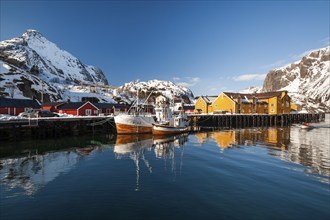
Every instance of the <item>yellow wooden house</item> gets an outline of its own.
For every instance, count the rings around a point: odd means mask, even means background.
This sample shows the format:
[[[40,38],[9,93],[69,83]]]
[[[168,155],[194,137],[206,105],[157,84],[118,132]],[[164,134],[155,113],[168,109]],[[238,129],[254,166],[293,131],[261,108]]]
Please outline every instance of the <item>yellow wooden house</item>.
[[[291,109],[291,105],[290,104],[291,100],[286,91],[276,91],[278,92],[256,93],[251,94],[235,93],[223,92],[214,100],[209,109],[213,111],[213,113],[220,113],[227,112],[232,113],[249,114],[253,114],[257,113],[262,114],[275,114],[290,113]]]
[[[213,111],[213,109],[212,104],[217,97],[218,96],[200,96],[197,100],[195,104],[195,113],[202,114],[212,113]]]

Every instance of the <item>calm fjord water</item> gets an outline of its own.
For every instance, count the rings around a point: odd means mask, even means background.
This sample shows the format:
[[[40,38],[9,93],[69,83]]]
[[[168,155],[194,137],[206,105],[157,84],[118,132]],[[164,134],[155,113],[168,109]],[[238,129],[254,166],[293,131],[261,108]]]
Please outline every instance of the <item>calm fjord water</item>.
[[[303,130],[294,126],[287,128],[261,128],[226,130],[210,132],[202,132],[186,135],[156,138],[149,135],[139,136],[105,136],[36,141],[28,141],[12,143],[1,143],[0,174],[0,219],[7,219],[328,219],[330,215],[330,140],[329,114],[327,121],[310,130]]]

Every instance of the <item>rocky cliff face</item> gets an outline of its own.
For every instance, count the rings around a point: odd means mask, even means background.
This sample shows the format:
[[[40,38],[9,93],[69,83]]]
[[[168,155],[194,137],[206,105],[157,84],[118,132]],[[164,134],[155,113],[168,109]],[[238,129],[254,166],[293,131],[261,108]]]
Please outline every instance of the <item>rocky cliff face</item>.
[[[280,68],[272,70],[268,73],[264,82],[262,91],[264,92],[282,90],[288,90],[290,96],[292,97],[292,101],[301,108],[304,108],[310,111],[330,111],[330,47],[320,49],[311,52],[300,60],[296,62]]]

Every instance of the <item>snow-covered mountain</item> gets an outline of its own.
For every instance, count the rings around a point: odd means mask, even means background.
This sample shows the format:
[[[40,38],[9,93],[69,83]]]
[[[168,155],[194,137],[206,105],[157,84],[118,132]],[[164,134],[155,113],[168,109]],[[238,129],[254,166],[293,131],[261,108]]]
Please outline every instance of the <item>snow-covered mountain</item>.
[[[64,100],[81,101],[81,97],[96,97],[103,101],[113,101],[112,96],[112,91],[104,74],[99,68],[83,64],[80,60],[72,55],[68,52],[59,48],[53,43],[46,39],[40,32],[33,30],[28,30],[20,37],[0,42],[0,95],[18,98],[35,98],[46,102]],[[103,90],[99,93],[96,91]]]
[[[316,111],[320,110],[330,112],[330,47],[326,47],[311,52],[298,61],[280,68],[274,69],[268,73],[265,79],[262,90],[265,92],[279,90],[287,90],[293,102],[302,108],[311,111]]]
[[[17,69],[29,72],[37,76],[41,79],[45,81],[63,82],[78,81],[96,84],[107,85],[108,83],[106,78],[103,73],[99,68],[85,65],[77,58],[72,55],[68,52],[60,49],[53,43],[47,40],[40,32],[33,30],[28,30],[20,37],[0,42],[0,56],[1,60],[9,65],[13,65]]]
[[[169,81],[151,80],[147,82],[133,82],[127,83],[116,89],[112,86],[108,86],[108,81],[103,73],[99,68],[83,64],[80,60],[72,55],[68,52],[61,49],[44,37],[40,32],[33,30],[28,30],[20,37],[0,42],[0,96],[19,98],[34,98],[40,101],[48,102],[51,101],[64,101],[68,99],[72,101],[82,101],[82,99],[97,99],[101,102],[108,102],[125,101],[129,103],[136,99],[137,89],[139,89],[139,96],[144,99],[146,95],[152,91],[156,94],[163,94],[168,97],[179,96],[185,98],[188,102],[194,100],[192,92],[188,89],[184,87],[178,86]]]
[[[174,83],[170,81],[154,80],[150,80],[146,82],[132,82],[126,83],[115,90],[115,93],[119,95],[119,94],[123,97],[131,97],[136,95],[139,90],[139,97],[143,99],[147,98],[152,91],[152,96],[155,96],[161,94],[171,99],[176,96],[178,97],[182,97],[185,101],[185,103],[191,103],[194,101],[194,97],[192,91],[188,88],[177,85]]]

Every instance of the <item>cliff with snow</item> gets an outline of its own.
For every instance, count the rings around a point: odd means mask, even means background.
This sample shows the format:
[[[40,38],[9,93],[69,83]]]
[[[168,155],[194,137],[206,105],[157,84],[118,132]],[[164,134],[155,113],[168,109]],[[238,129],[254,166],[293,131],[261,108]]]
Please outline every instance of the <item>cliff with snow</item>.
[[[288,91],[293,103],[297,104],[301,109],[305,109],[312,112],[321,111],[330,112],[330,47],[320,49],[316,50],[309,53],[300,60],[298,61],[280,68],[275,69],[269,72],[265,78],[262,90],[264,92],[282,90],[286,90]]]

